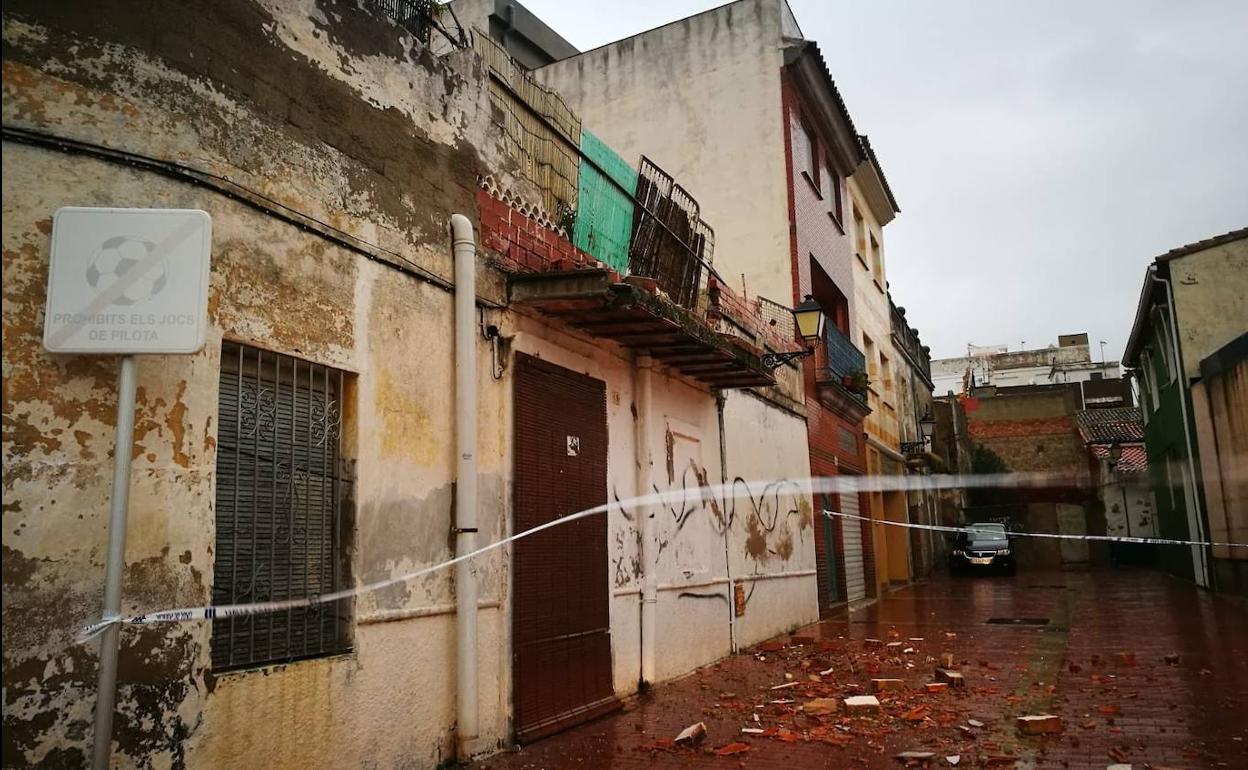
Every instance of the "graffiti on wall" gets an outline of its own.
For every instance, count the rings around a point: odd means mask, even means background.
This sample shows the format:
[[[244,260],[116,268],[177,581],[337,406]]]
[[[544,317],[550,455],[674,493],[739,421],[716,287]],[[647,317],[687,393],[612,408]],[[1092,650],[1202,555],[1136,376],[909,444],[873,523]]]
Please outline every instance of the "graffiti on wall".
[[[803,486],[797,481],[782,478],[759,483],[737,475],[726,487],[715,489],[706,468],[690,460],[676,476],[674,467],[669,469],[671,482],[666,490],[652,483],[651,490],[662,496],[663,502],[656,505],[654,515],[659,519],[657,551],[661,560],[666,552],[681,568],[681,542],[701,537],[705,542],[691,545],[721,549],[724,537],[729,537],[729,548],[742,548],[753,564],[755,573],[774,560],[787,563],[803,546],[813,523],[813,509]],[[640,540],[641,534],[637,521],[638,511],[623,503],[618,490],[613,490],[614,507],[627,523],[614,536],[616,547],[613,554],[614,586],[619,589],[640,576],[642,571],[638,549],[630,551],[624,547],[627,539]],[[744,539],[730,537],[735,527]],[[705,537],[708,531],[718,536],[712,541]]]

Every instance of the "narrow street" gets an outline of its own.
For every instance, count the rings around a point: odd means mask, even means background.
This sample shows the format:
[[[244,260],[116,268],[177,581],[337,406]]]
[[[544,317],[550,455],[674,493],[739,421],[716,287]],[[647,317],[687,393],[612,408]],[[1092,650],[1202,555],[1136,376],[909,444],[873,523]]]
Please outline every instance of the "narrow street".
[[[0,770],[556,770],[718,768],[1173,770],[1248,768],[1248,202],[1246,2],[821,2],[817,0],[227,0],[204,3],[6,0],[4,11],[0,458],[3,537]]]
[[[1248,611],[1242,602],[1209,595],[1184,582],[1151,571],[1029,572],[1010,578],[931,579],[899,591],[869,606],[746,651],[628,701],[622,712],[521,749],[476,763],[481,770],[556,768],[741,767],[759,768],[900,767],[899,752],[933,752],[931,759],[911,759],[908,764],[950,768],[953,755],[961,767],[1107,768],[1116,764],[1157,768],[1248,767]],[[966,687],[932,694],[924,690],[943,654],[953,653]],[[872,692],[871,679],[903,679],[898,689],[879,692],[879,713],[847,713],[842,698]],[[1063,731],[1048,737],[1021,736],[1014,720],[1019,716],[1048,713],[1062,717]],[[704,721],[707,735],[699,747],[672,747],[671,742],[683,728]],[[800,711],[814,698],[837,699],[839,712],[825,716]],[[1034,623],[994,624],[1000,618],[1032,619]],[[742,728],[766,730],[764,734],[742,734]]]

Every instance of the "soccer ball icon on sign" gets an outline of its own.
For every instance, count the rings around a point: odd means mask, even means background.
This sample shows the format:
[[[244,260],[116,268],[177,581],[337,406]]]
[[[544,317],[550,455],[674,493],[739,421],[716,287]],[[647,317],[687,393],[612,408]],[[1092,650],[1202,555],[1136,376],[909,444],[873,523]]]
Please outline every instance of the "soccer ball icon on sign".
[[[143,303],[160,293],[167,283],[167,278],[164,259],[152,265],[142,275],[134,276],[129,273],[138,269],[156,247],[152,242],[128,236],[116,236],[106,240],[97,248],[86,271],[86,279],[91,288],[106,291],[120,280],[126,280],[126,286],[114,301],[114,305],[131,306]]]

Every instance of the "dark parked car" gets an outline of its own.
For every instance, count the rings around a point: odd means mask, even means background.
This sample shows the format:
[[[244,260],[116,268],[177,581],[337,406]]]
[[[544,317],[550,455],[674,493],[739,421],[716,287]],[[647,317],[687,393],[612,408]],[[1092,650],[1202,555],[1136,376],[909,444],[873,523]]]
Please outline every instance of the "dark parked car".
[[[950,556],[950,573],[956,575],[977,571],[997,570],[1012,575],[1016,570],[1016,565],[1007,528],[1001,523],[979,523],[969,525],[968,531],[957,534]]]

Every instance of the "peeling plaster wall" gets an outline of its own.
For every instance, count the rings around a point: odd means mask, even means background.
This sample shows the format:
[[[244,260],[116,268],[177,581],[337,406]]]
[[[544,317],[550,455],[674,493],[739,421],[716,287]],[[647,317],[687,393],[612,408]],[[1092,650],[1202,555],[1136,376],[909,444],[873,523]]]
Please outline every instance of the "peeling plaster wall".
[[[540,68],[534,76],[560,91],[590,129],[632,162],[642,154],[654,160],[698,201],[703,218],[716,230],[715,268],[730,286],[786,304],[795,296],[791,258],[781,89],[783,4],[764,0],[740,0]],[[729,522],[728,556],[733,579],[747,574],[810,570],[813,574],[746,583],[747,611],[737,624],[739,643],[746,644],[817,618],[813,532],[807,522],[812,509],[809,494],[782,481],[809,477],[810,467],[803,410],[801,370],[785,366],[776,372],[781,386],[760,391],[760,395],[790,407],[790,412],[745,393],[729,393],[726,398],[727,480],[783,480],[769,487],[737,485],[736,496],[719,502],[718,516]],[[681,601],[679,612],[697,614],[660,636],[660,650],[674,657],[670,673],[680,673],[702,655],[699,641],[685,660],[681,646],[695,624],[716,631],[718,649],[728,650],[727,608],[713,594],[731,595],[724,584],[660,592],[659,616],[667,618],[679,593],[698,593]],[[710,554],[690,554],[689,578],[681,567],[679,580],[701,584],[698,574],[728,575],[703,569]],[[720,463],[707,438],[699,446],[705,465],[718,475]],[[688,542],[711,542],[712,531],[702,531]],[[694,451],[691,441],[677,441],[673,451]]]
[[[475,181],[486,172],[531,201],[537,194],[515,175],[491,132],[485,74],[470,53],[435,60],[392,26],[349,3],[225,1],[191,8],[161,0],[139,13],[124,2],[44,4],[17,1],[4,12],[4,125],[12,129],[74,140],[97,149],[64,153],[6,135],[4,159],[4,766],[78,766],[90,751],[97,646],[72,644],[73,634],[100,614],[115,407],[115,358],[47,355],[40,345],[52,213],[64,205],[202,208],[214,218],[208,342],[198,355],[142,358],[123,612],[208,604],[214,579],[217,388],[222,340],[242,342],[347,371],[343,450],[355,463],[353,581],[361,583],[407,573],[450,557],[454,471],[452,296],[436,284],[452,272],[444,222],[456,210],[476,219]],[[351,654],[223,674],[211,671],[207,623],[127,628],[122,632],[115,762],[126,767],[433,767],[454,753],[454,597],[450,571],[357,600],[353,650]],[[791,574],[745,584],[750,598],[738,640],[746,644],[816,618],[810,497],[786,480],[769,486],[738,484],[736,497],[687,496],[658,514],[662,677],[678,675],[729,652],[728,560],[733,576]],[[520,348],[607,381],[612,489],[624,499],[635,491],[632,363],[618,349],[569,336],[526,317],[495,312],[491,319]],[[656,486],[672,490],[722,481],[716,400],[703,389],[661,374],[655,378],[650,440]],[[808,474],[803,420],[748,395],[728,398],[728,479],[794,479]],[[510,741],[510,628],[507,553],[479,560],[482,749]],[[484,341],[479,369],[480,540],[495,541],[509,529],[511,381],[493,379]],[[624,506],[609,515],[616,692],[634,692],[639,669],[638,518]],[[501,302],[505,292],[500,275],[482,265],[478,295]],[[108,151],[136,153],[160,167],[140,169],[99,155]]]
[[[1156,518],[1154,514],[1153,493],[1146,473],[1115,479],[1106,463],[1102,462],[1100,479],[1111,479],[1102,483],[1096,492],[1104,511],[1106,534],[1111,536],[1156,537]]]
[[[209,603],[213,574],[217,386],[221,341],[231,339],[344,369],[351,375],[343,446],[356,463],[354,579],[359,582],[403,573],[448,557],[453,474],[451,294],[385,263],[445,276],[451,269],[444,222],[454,210],[475,216],[474,182],[483,167],[506,176],[507,168],[488,134],[488,102],[478,62],[466,54],[437,62],[392,26],[344,3],[232,1],[192,7],[158,1],[137,14],[131,5],[6,3],[4,18],[4,125],[184,165],[227,187],[245,187],[280,213],[299,212],[352,244],[362,241],[373,258],[202,185],[84,154],[57,152],[5,138],[4,159],[4,755],[4,766],[79,766],[89,752],[97,670],[95,644],[75,645],[71,637],[100,613],[115,404],[116,360],[108,357],[48,356],[40,345],[52,213],[63,205],[203,208],[215,221],[208,344],[199,354],[140,359],[135,453],[124,588],[124,613]],[[115,762],[138,767],[432,766],[452,755],[454,739],[454,616],[440,609],[454,601],[449,573],[358,601],[352,654],[222,675],[210,672],[207,623],[128,628],[122,633]],[[483,743],[497,746],[509,738],[504,600],[507,575],[500,557],[481,561],[480,663]],[[506,495],[501,386],[481,393],[481,529],[483,540],[501,536]],[[483,295],[501,296],[498,279],[486,272],[479,283]],[[381,715],[407,715],[400,730]],[[431,616],[375,623],[415,612]],[[486,359],[478,380],[491,383]]]

